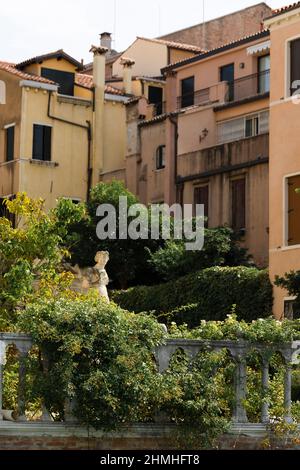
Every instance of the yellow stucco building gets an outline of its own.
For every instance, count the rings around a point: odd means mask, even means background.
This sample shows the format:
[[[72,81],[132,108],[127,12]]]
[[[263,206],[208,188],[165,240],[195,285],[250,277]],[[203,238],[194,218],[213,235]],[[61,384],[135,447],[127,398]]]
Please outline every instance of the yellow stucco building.
[[[92,76],[81,74],[83,65],[61,50],[27,60],[17,65],[0,61],[0,82],[6,87],[6,100],[0,109],[0,199],[13,196],[20,191],[26,191],[31,197],[41,197],[45,200],[47,208],[55,206],[57,198],[64,197],[77,201],[86,200],[90,187],[102,180],[117,178],[125,179],[126,120],[124,103],[131,98],[126,93],[110,85],[105,85],[105,56],[107,49],[100,47],[94,47],[90,50],[94,55],[94,72]]]

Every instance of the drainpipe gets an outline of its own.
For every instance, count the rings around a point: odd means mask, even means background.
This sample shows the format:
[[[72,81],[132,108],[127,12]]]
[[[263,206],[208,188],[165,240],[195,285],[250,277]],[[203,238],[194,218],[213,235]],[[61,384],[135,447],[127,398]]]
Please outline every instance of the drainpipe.
[[[48,118],[70,125],[86,130],[87,134],[88,143],[87,158],[88,165],[87,166],[87,200],[89,200],[91,186],[92,178],[91,152],[91,144],[92,138],[91,123],[88,119],[86,122],[86,125],[81,124],[56,116],[51,113],[51,102],[52,92],[48,90],[48,105],[47,114]]]
[[[132,69],[135,64],[135,61],[131,59],[123,57],[120,62],[123,67],[123,91],[127,94],[132,94]]]
[[[178,184],[177,180],[178,172],[178,160],[177,162],[178,154],[178,140],[179,136],[178,129],[178,120],[171,114],[170,113],[168,117],[171,123],[174,127],[174,175],[175,193],[176,203],[177,201],[177,192]]]
[[[106,55],[109,50],[105,47],[92,46],[89,52],[93,53],[93,72],[94,94],[93,131],[93,146],[92,165],[93,171],[92,180],[92,184],[95,185],[99,182],[100,176],[104,169],[104,110],[105,88],[105,77]]]

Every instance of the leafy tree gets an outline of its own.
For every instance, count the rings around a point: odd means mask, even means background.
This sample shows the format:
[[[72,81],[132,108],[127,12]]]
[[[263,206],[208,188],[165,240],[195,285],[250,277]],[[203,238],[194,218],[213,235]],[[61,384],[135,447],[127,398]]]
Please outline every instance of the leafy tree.
[[[31,200],[25,193],[21,193],[12,201],[6,200],[6,205],[9,212],[15,215],[17,226],[13,227],[12,222],[4,217],[0,218],[0,315],[2,331],[13,327],[19,310],[25,302],[35,297],[50,295],[55,291],[64,290],[69,284],[71,276],[63,272],[59,272],[58,268],[63,258],[69,255],[63,241],[68,231],[68,225],[83,217],[83,207],[74,208],[65,204],[65,219],[58,220],[53,212],[47,215],[43,209],[44,204],[42,200]]]
[[[287,290],[290,296],[296,296],[294,307],[294,316],[298,318],[300,317],[300,271],[293,271],[286,273],[284,277],[276,276],[275,285],[282,288]]]
[[[200,251],[186,251],[185,245],[185,241],[177,241],[173,240],[166,242],[166,245],[155,252],[150,254],[150,263],[153,268],[164,281],[174,280],[187,274],[211,267],[216,266],[237,266],[250,264],[250,259],[246,249],[240,247],[233,231],[230,228],[224,227],[213,229],[205,229],[204,235],[205,239],[204,248]]]

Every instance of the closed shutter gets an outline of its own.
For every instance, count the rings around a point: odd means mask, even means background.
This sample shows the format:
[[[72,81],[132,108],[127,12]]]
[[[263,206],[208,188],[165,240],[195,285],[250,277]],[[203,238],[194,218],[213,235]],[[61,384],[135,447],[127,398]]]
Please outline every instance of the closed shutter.
[[[12,126],[6,129],[6,161],[12,161],[14,158],[14,126]]]
[[[296,194],[296,189],[300,188],[300,175],[288,178],[288,245],[293,246],[291,245],[296,245],[300,244],[300,194]]]
[[[266,112],[261,112],[259,115],[259,133],[265,133],[269,132],[269,111],[264,111]]]
[[[52,160],[51,159],[51,134],[52,128],[48,126],[36,125],[35,123],[33,131],[33,159],[48,161]]]
[[[204,205],[204,215],[206,219],[205,224],[205,226],[208,226],[209,206],[209,186],[207,185],[205,186],[198,187],[194,189],[194,200],[195,216],[196,214],[196,205]]]
[[[51,134],[52,128],[47,126],[44,126],[44,160],[49,161],[51,160]]]
[[[235,119],[225,122],[220,123],[218,126],[218,143],[223,143],[230,142],[244,138],[244,131],[245,133],[244,124],[244,119],[243,117],[241,118]]]
[[[290,44],[290,58],[291,70],[290,68],[291,78],[290,89],[291,95],[298,91],[300,88],[300,39],[299,39],[292,41]],[[299,83],[294,83],[299,80]]]
[[[233,180],[231,183],[232,208],[232,226],[233,230],[238,231],[246,228],[246,221],[245,204],[246,200],[245,189],[245,178],[241,178],[243,179]]]

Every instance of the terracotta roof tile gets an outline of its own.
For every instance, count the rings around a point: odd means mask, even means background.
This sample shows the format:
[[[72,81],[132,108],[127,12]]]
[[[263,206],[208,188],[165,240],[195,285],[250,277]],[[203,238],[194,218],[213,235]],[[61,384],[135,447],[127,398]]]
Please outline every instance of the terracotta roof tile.
[[[0,61],[0,70],[2,70],[12,74],[16,76],[21,79],[26,80],[35,81],[41,83],[50,84],[54,84],[56,83],[52,81],[47,79],[30,73],[24,72],[16,68],[15,64],[7,62]]]
[[[93,76],[91,75],[83,74],[79,73],[81,74],[76,74],[75,79],[75,84],[84,87],[88,89],[92,89],[93,87]],[[125,96],[125,93],[121,90],[106,84],[105,88],[105,92],[109,94],[117,95],[121,96]]]
[[[177,49],[189,51],[197,53],[203,52],[205,51],[201,48],[194,45],[192,45],[171,41],[169,41],[161,39],[151,39],[143,37],[137,37],[137,39],[139,39],[147,41],[165,45],[172,48]]]
[[[272,18],[274,16],[280,15],[286,13],[295,9],[300,8],[300,2],[295,2],[295,3],[282,7],[278,9],[273,10],[273,14],[267,18],[266,19]]]

